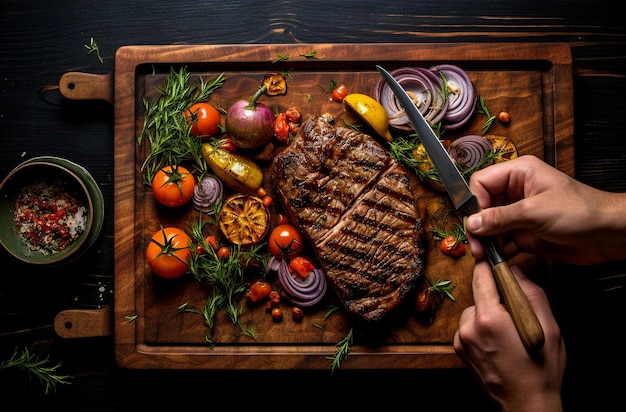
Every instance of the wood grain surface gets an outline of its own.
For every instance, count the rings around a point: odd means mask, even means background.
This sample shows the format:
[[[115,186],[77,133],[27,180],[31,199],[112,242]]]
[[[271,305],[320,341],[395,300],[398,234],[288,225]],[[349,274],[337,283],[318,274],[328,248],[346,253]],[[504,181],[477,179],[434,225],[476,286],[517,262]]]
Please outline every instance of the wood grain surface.
[[[240,322],[255,329],[255,340],[236,331],[223,313],[213,330],[207,331],[200,316],[182,316],[177,308],[184,302],[200,309],[209,296],[193,280],[168,285],[155,279],[145,260],[146,241],[161,225],[182,227],[197,219],[192,208],[174,213],[157,207],[149,188],[144,187],[140,169],[149,151],[147,145],[138,148],[136,137],[144,120],[143,99],[154,102],[173,65],[187,65],[193,78],[201,76],[206,83],[222,72],[226,83],[209,98],[216,107],[228,107],[237,100],[251,96],[258,87],[264,74],[273,71],[290,72],[287,95],[260,99],[274,111],[283,111],[292,104],[301,107],[304,119],[324,113],[331,113],[337,123],[357,124],[359,120],[342,105],[332,102],[318,87],[333,82],[348,84],[351,91],[372,95],[379,76],[375,68],[376,62],[383,62],[391,69],[410,66],[427,68],[442,63],[436,59],[445,51],[447,56],[446,62],[464,67],[487,106],[499,110],[506,108],[517,119],[507,125],[496,124],[489,132],[507,136],[515,143],[520,154],[533,154],[573,175],[573,109],[571,53],[567,44],[513,44],[505,46],[461,44],[357,44],[250,45],[129,46],[118,49],[114,73],[115,151],[115,291],[114,332],[118,365],[131,368],[286,369],[329,369],[328,357],[353,324],[341,313],[326,319],[323,306],[307,316],[307,322],[274,324],[262,307],[245,311]],[[414,185],[417,202],[427,233],[426,277],[449,279],[456,284],[456,302],[444,302],[433,325],[426,325],[407,313],[390,325],[378,329],[375,338],[355,339],[350,358],[342,363],[344,369],[407,368],[442,368],[463,366],[451,347],[461,311],[471,303],[471,274],[473,260],[470,256],[454,261],[440,252],[430,230],[438,224],[429,222],[453,207],[440,201],[443,195],[416,181]],[[447,135],[448,139],[479,132],[487,118],[476,116],[466,127]],[[269,164],[262,165],[265,169],[264,187],[274,196],[269,183]],[[205,346],[205,333],[209,333],[216,346]],[[286,62],[274,63],[277,56],[291,56]],[[280,210],[272,206],[273,225]],[[77,82],[73,91],[89,86]],[[129,316],[138,316],[134,322],[124,321]],[[315,51],[315,59],[303,57]],[[312,324],[324,324],[323,331]]]
[[[114,187],[114,106],[101,100],[76,101],[63,98],[58,89],[61,75],[70,71],[103,74],[114,72],[117,50],[125,45],[357,43],[499,43],[567,43],[572,53],[574,106],[574,176],[592,186],[611,191],[626,191],[626,154],[623,97],[626,93],[626,25],[613,0],[561,0],[504,2],[455,0],[433,2],[379,1],[297,2],[286,0],[212,2],[130,1],[35,2],[27,5],[15,0],[0,1],[0,173],[2,177],[26,158],[41,155],[63,156],[88,168],[105,194],[105,221],[102,233],[92,250],[71,265],[43,270],[22,266],[2,251],[0,286],[0,354],[4,360],[19,346],[62,363],[61,371],[73,376],[72,385],[61,385],[54,394],[43,396],[41,385],[20,374],[0,374],[2,398],[13,400],[29,410],[98,411],[143,410],[156,407],[190,407],[233,388],[274,395],[277,386],[320,389],[319,404],[328,405],[326,391],[342,394],[334,402],[335,407],[369,407],[372,396],[345,390],[350,384],[384,393],[391,408],[411,394],[416,407],[459,411],[462,407],[490,411],[495,409],[466,369],[344,370],[331,377],[327,370],[283,371],[130,370],[116,366],[113,337],[68,339],[57,336],[53,318],[63,310],[98,310],[114,302],[114,207],[117,197]],[[533,279],[545,287],[568,349],[568,366],[563,391],[566,410],[611,410],[621,399],[622,380],[612,376],[626,366],[620,335],[626,309],[624,262],[588,267],[571,267],[546,263],[533,273]],[[102,63],[84,47],[94,37],[102,57]],[[282,402],[288,403],[303,392],[294,389],[280,392]],[[545,268],[551,276],[541,276]]]

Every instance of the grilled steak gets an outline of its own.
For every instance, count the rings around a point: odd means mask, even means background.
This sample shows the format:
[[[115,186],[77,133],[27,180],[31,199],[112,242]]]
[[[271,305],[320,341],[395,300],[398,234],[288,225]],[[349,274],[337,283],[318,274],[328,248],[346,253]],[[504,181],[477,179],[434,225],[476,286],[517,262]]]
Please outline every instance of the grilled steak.
[[[332,125],[319,115],[304,122],[299,133],[288,147],[273,160],[270,179],[278,198],[291,218],[309,239],[332,287],[349,313],[365,321],[378,321],[399,305],[416,286],[423,272],[422,260],[424,233],[407,171],[393,160],[384,148],[370,136],[351,129]]]

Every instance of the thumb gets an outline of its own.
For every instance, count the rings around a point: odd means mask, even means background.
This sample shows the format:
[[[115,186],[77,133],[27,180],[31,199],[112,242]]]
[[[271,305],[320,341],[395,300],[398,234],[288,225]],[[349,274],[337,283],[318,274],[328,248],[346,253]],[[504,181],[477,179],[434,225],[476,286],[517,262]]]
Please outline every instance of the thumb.
[[[486,208],[468,217],[465,224],[468,231],[476,235],[483,236],[494,235],[506,232],[523,227],[523,221],[522,214],[519,210],[518,203],[509,205]]]

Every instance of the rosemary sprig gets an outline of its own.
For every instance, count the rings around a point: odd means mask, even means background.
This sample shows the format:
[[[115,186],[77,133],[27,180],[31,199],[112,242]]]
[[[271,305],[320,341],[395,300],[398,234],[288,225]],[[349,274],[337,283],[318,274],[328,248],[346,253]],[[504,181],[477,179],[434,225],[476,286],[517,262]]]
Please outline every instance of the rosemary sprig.
[[[45,385],[44,391],[47,396],[51,391],[56,391],[57,384],[70,384],[69,380],[73,378],[68,375],[63,375],[57,374],[57,370],[61,367],[61,363],[54,365],[49,365],[49,355],[42,359],[35,354],[31,354],[26,347],[19,354],[17,347],[9,360],[0,363],[0,369],[19,368],[38,378],[41,383]]]
[[[429,158],[426,156],[419,158],[414,155],[415,150],[420,149],[421,143],[418,136],[414,134],[406,138],[400,136],[389,143],[389,148],[391,156],[399,163],[404,165],[415,173],[422,181],[428,178],[432,179],[436,181],[440,181],[439,177],[432,164],[426,164],[426,162],[430,162]]]
[[[101,64],[102,62],[103,64],[103,59],[100,53],[99,48],[99,47],[93,37],[91,37],[90,40],[90,44],[84,44],[84,46],[87,50],[88,52],[87,53],[89,54],[96,53],[96,55]]]
[[[269,252],[267,252],[266,243],[260,243],[243,250],[240,245],[233,245],[228,259],[220,259],[213,248],[208,247],[207,253],[200,254],[193,250],[189,262],[190,272],[197,281],[208,285],[211,289],[211,295],[204,310],[203,315],[208,326],[212,328],[215,316],[219,310],[224,310],[234,324],[239,324],[238,319],[243,310],[243,306],[240,299],[246,289],[247,281],[244,269],[252,260],[261,267],[265,267],[269,258]],[[191,235],[196,238],[201,236],[201,227],[194,227]],[[202,225],[201,222],[194,225]]]
[[[335,345],[336,349],[333,356],[325,358],[332,361],[331,364],[331,374],[333,374],[335,370],[340,368],[341,359],[342,360],[347,358],[352,346],[353,342],[353,327],[351,327],[346,336],[343,338]]]
[[[497,116],[493,115],[491,115],[482,96],[479,96],[479,107],[478,112],[487,116],[487,119],[481,131],[481,135],[484,135],[490,128],[494,122],[497,118]]]
[[[289,58],[289,56],[285,55],[280,55],[280,54],[271,62],[274,63],[275,63],[288,60]]]
[[[186,67],[182,67],[176,72],[172,66],[164,88],[157,88],[160,96],[153,102],[144,97],[143,102],[146,113],[141,131],[136,140],[140,146],[147,139],[150,144],[150,151],[141,168],[144,173],[144,183],[150,185],[153,177],[159,169],[166,165],[177,165],[186,161],[191,161],[203,173],[207,171],[207,166],[201,154],[201,140],[190,134],[191,127],[184,116],[184,112],[194,103],[207,100],[211,93],[222,86],[225,78],[223,73],[218,75],[212,80],[206,84],[201,77],[199,83],[191,84],[189,71]]]

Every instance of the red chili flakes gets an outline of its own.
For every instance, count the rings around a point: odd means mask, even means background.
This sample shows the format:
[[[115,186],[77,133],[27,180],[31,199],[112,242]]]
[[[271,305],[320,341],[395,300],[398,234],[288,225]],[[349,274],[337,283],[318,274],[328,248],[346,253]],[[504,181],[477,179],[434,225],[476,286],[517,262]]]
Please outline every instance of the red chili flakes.
[[[16,200],[14,213],[17,233],[31,250],[38,250],[45,254],[49,254],[61,252],[85,231],[87,210],[82,201],[78,197],[68,193],[65,184],[60,181],[47,182],[40,181],[22,188]]]

